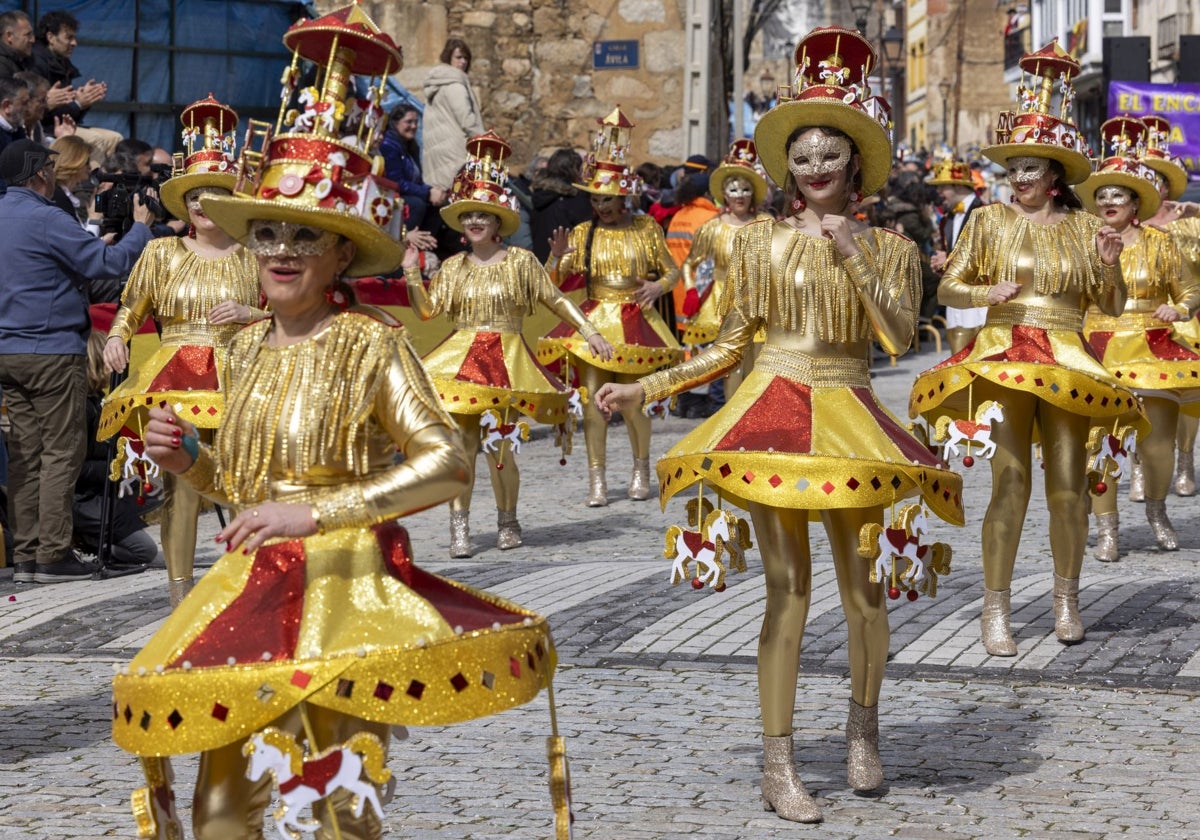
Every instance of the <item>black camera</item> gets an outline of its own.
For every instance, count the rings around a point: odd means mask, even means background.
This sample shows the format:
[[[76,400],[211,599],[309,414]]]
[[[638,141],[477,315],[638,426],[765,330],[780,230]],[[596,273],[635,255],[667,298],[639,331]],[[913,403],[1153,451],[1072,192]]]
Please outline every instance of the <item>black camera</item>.
[[[142,202],[159,219],[168,215],[156,196],[156,190],[171,176],[171,167],[163,164],[152,164],[152,174],[94,172],[91,179],[97,184],[112,184],[107,190],[95,192],[95,209],[102,217],[100,224],[100,235],[112,233],[119,239],[133,225],[133,196],[139,196]]]

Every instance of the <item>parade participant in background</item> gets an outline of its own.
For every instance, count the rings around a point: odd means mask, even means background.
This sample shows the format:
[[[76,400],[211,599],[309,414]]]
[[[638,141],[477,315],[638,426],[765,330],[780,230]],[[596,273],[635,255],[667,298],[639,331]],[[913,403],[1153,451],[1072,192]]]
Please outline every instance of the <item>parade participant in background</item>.
[[[657,465],[663,501],[701,481],[724,499],[750,510],[766,576],[767,602],[757,658],[764,747],[763,804],[783,819],[817,823],[822,815],[794,769],[792,739],[800,650],[811,593],[810,520],[820,519],[828,536],[848,629],[851,693],[847,726],[848,778],[854,790],[876,790],[885,780],[878,750],[878,701],[890,642],[884,584],[869,581],[869,566],[858,553],[861,530],[882,523],[884,507],[917,494],[943,519],[962,524],[961,481],[876,401],[867,366],[873,340],[897,356],[911,345],[921,293],[919,255],[911,239],[852,220],[851,207],[886,184],[890,154],[887,104],[869,93],[867,77],[875,63],[875,50],[858,33],[835,26],[811,31],[796,48],[800,88],[760,119],[754,141],[767,173],[786,188],[789,214],[782,222],[754,221],[736,233],[723,302],[724,318],[713,345],[681,365],[628,384],[605,385],[596,396],[601,409],[632,413],[639,405],[708,381],[734,367],[761,327],[767,339],[753,371],[725,406],[671,449]]]
[[[1146,115],[1141,118],[1148,130],[1143,162],[1157,173],[1159,195],[1162,201],[1159,211],[1146,223],[1166,229],[1172,236],[1194,278],[1200,279],[1200,204],[1178,201],[1188,186],[1188,173],[1179,157],[1171,154],[1168,141],[1171,130],[1170,123],[1159,115]],[[1200,418],[1181,413],[1178,423],[1173,489],[1177,495],[1185,497],[1195,494],[1195,479],[1194,450]],[[1174,334],[1195,350],[1200,350],[1200,315],[1174,324]],[[1134,477],[1130,484],[1130,499],[1136,501],[1145,499],[1140,466],[1135,456]]]
[[[931,268],[939,274],[943,271],[950,252],[958,241],[970,215],[983,204],[975,191],[970,169],[966,163],[950,157],[936,162],[931,176],[926,179],[926,183],[936,187],[945,204],[946,210],[939,225],[942,248],[935,251],[931,258]],[[947,340],[952,354],[959,352],[973,340],[986,320],[987,307],[960,308],[947,306],[945,315]]]
[[[1054,616],[1056,637],[1066,645],[1082,641],[1085,632],[1078,612],[1079,579],[1087,540],[1087,439],[1093,422],[1108,422],[1136,408],[1136,398],[1097,361],[1081,332],[1083,312],[1092,301],[1107,315],[1120,315],[1127,297],[1119,263],[1121,235],[1084,211],[1070,185],[1082,182],[1092,173],[1088,148],[1070,119],[1071,80],[1080,68],[1055,42],[1019,61],[1035,87],[1017,90],[1024,109],[1013,121],[1006,111],[997,130],[997,144],[982,150],[985,156],[1006,168],[1016,201],[980,208],[969,219],[945,268],[938,297],[943,304],[961,308],[988,306],[987,321],[973,343],[917,378],[910,397],[910,412],[933,422],[947,413],[960,417],[989,402],[997,403],[1004,419],[992,426],[992,496],[981,530],[985,588],[981,627],[984,646],[990,655],[1013,656],[1017,650],[1010,628],[1010,586],[1025,518],[1033,473],[1031,454],[1036,435],[1043,444],[1049,539],[1054,566]],[[1054,80],[1061,79],[1065,103],[1058,118],[1050,114]]]
[[[1200,356],[1184,343],[1173,340],[1171,324],[1188,319],[1200,306],[1200,290],[1169,233],[1143,223],[1157,213],[1160,203],[1155,173],[1137,158],[1147,134],[1145,123],[1130,117],[1119,117],[1105,122],[1100,133],[1112,153],[1078,190],[1084,206],[1121,235],[1124,246],[1119,257],[1128,294],[1123,313],[1117,317],[1106,315],[1093,302],[1085,317],[1085,335],[1104,366],[1120,380],[1135,388],[1152,428],[1136,448],[1144,473],[1145,512],[1158,546],[1166,551],[1178,549],[1178,537],[1166,513],[1166,497],[1171,482],[1176,431],[1181,409],[1200,414],[1200,388],[1179,388],[1180,384],[1200,381]],[[1105,492],[1094,486],[1092,503],[1097,532],[1095,559],[1112,562],[1119,559],[1118,515],[1116,483],[1101,471],[1100,481]]]
[[[598,359],[582,334],[570,323],[561,324],[540,341],[538,357],[544,364],[565,358],[566,366],[578,372],[580,383],[592,397],[605,382],[628,382],[682,358],[683,350],[654,307],[658,298],[671,292],[680,274],[668,251],[661,227],[649,216],[631,214],[631,203],[637,197],[639,182],[628,161],[632,125],[618,107],[601,121],[578,188],[591,193],[595,219],[568,230],[561,228],[555,230],[547,269],[564,292],[586,287],[586,298],[581,308],[615,350],[609,360]],[[584,404],[584,428],[589,470],[589,506],[607,506],[606,455],[607,421],[590,399]],[[637,411],[623,414],[629,436],[634,464],[627,497],[643,501],[652,495],[649,471],[651,428],[649,418]],[[563,379],[571,382],[570,371]]]
[[[447,501],[463,490],[469,470],[456,428],[441,407],[402,327],[379,310],[353,305],[343,278],[389,273],[404,256],[390,215],[378,213],[376,199],[395,202],[388,183],[375,180],[367,154],[339,140],[337,116],[330,127],[276,136],[256,149],[233,196],[205,196],[203,211],[256,254],[271,315],[240,331],[229,346],[226,413],[213,446],[200,442],[193,425],[170,409],[154,409],[146,438],[155,460],[201,492],[241,511],[216,537],[228,550],[114,682],[114,739],[141,758],[149,784],[133,797],[143,837],[183,837],[172,807],[168,756],[201,751],[193,811],[196,840],[260,838],[274,782],[282,802],[273,815],[279,833],[316,830],[318,837],[358,840],[382,837],[382,813],[375,787],[387,780],[386,751],[392,725],[437,726],[480,717],[527,702],[549,683],[556,659],[545,620],[514,605],[415,567],[408,536],[395,518]],[[401,66],[399,50],[355,5],[291,27],[283,38],[298,56],[318,64],[322,104],[341,102],[351,73],[384,80]],[[378,104],[382,84],[369,95]]]
[[[737,140],[731,146],[729,153],[710,178],[710,192],[719,199],[720,214],[703,225],[697,232],[689,253],[680,266],[685,288],[684,313],[689,319],[683,333],[683,343],[692,346],[706,345],[717,337],[721,320],[718,308],[724,291],[736,233],[751,222],[771,219],[770,215],[759,210],[767,196],[767,183],[760,171],[756,149],[752,140]],[[743,352],[741,361],[728,375],[724,396],[728,400],[751,369],[765,335],[761,330]],[[698,288],[697,277],[702,267],[711,272],[709,285],[703,289]]]
[[[504,246],[502,239],[516,229],[519,219],[514,198],[506,187],[509,145],[490,131],[468,141],[468,162],[451,195],[451,203],[440,212],[447,225],[466,236],[469,250],[446,260],[426,291],[419,271],[419,252],[410,246],[403,262],[410,302],[424,320],[445,312],[453,319],[456,329],[422,360],[443,405],[457,424],[472,467],[465,490],[450,503],[451,557],[468,557],[472,554],[468,513],[474,484],[474,457],[481,444],[481,426],[501,439],[483,441],[497,508],[497,546],[504,551],[523,544],[517,509],[520,476],[511,439],[502,434],[517,432],[520,417],[557,425],[566,423],[572,390],[539,364],[521,334],[523,319],[542,304],[580,333],[598,359],[610,362],[613,349],[576,306],[564,297],[529,250]]]
[[[173,175],[161,188],[162,205],[177,218],[190,220],[189,236],[156,238],[147,247],[128,278],[103,352],[109,370],[123,373],[129,363],[129,342],[147,318],[154,318],[161,327],[161,345],[105,401],[99,432],[101,440],[119,434],[140,438],[151,406],[169,405],[195,425],[208,443],[222,419],[224,349],[240,326],[261,315],[258,270],[254,256],[208,218],[200,203],[204,195],[229,195],[236,181],[233,145],[238,120],[236,113],[210,96],[189,105],[181,116],[187,159],[180,159]],[[164,477],[161,535],[171,606],[177,606],[192,586],[197,524],[201,499],[189,485],[168,473]]]

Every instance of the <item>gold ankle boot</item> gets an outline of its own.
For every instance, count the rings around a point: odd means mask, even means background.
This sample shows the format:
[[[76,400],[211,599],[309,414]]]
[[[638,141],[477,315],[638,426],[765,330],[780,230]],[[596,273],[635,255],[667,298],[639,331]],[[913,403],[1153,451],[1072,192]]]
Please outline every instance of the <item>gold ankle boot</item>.
[[[589,467],[589,481],[590,489],[587,503],[589,507],[596,507],[607,506],[608,502],[607,495],[606,469],[603,465],[599,467]]]
[[[650,465],[649,458],[633,458],[634,465],[630,485],[628,491],[628,498],[632,500],[645,500],[651,497],[650,474]]]
[[[177,607],[184,599],[194,586],[194,577],[177,579],[168,579],[168,589],[169,601],[172,608]]]
[[[1182,497],[1194,496],[1196,488],[1195,484],[1194,451],[1185,452],[1181,450],[1176,452],[1175,472],[1173,482],[1174,493]]]
[[[1145,494],[1144,473],[1140,459],[1135,454],[1131,460],[1131,465],[1129,495],[1129,500],[1135,502],[1143,502],[1145,499]]]
[[[454,558],[467,558],[472,556],[469,526],[469,510],[457,511],[452,510],[450,514],[450,556]]]
[[[846,728],[848,781],[855,791],[871,791],[880,787],[884,780],[882,767],[878,749],[878,706],[864,707],[851,700]]]
[[[1179,546],[1178,536],[1169,519],[1166,511],[1165,500],[1146,499],[1146,516],[1154,535],[1156,542],[1160,549],[1170,551],[1177,550]]]
[[[1018,650],[1011,634],[1010,623],[1010,589],[999,591],[985,589],[983,607],[981,615],[981,634],[983,643],[988,653],[993,656],[1015,656]]]
[[[1119,560],[1119,540],[1118,536],[1119,518],[1119,512],[1096,514],[1096,543],[1093,555],[1096,560],[1104,562],[1115,562]]]
[[[1055,574],[1053,596],[1054,608],[1055,630],[1058,640],[1065,644],[1073,644],[1081,641],[1085,638],[1084,629],[1078,611],[1079,578],[1069,579]]]
[[[761,791],[764,810],[775,812],[781,819],[804,823],[817,823],[823,821],[820,808],[806,790],[795,770],[793,762],[793,735],[779,736],[767,736],[762,737],[764,748],[764,764]]]
[[[497,518],[498,531],[497,538],[497,547],[502,550],[507,550],[523,545],[521,526],[518,522],[515,510],[503,510],[497,509]]]

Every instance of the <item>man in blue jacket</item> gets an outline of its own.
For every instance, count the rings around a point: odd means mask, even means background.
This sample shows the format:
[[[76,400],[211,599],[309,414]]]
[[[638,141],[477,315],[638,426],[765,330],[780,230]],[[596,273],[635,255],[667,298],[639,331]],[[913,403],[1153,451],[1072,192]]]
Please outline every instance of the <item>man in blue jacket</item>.
[[[14,538],[14,580],[19,583],[52,583],[89,578],[95,569],[81,561],[72,548],[72,492],[85,454],[86,342],[89,334],[88,287],[91,280],[127,274],[151,237],[148,225],[154,215],[135,197],[134,224],[117,245],[110,246],[83,229],[75,219],[50,202],[55,186],[53,152],[30,140],[17,140],[0,152],[0,178],[8,187],[0,202],[0,230],[4,230],[5,252],[0,267],[0,384],[9,410],[8,514]]]

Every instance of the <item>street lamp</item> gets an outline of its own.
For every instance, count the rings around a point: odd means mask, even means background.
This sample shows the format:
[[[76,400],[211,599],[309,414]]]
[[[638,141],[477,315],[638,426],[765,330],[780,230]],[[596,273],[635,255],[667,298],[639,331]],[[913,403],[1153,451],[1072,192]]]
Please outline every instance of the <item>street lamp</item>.
[[[888,90],[888,97],[892,106],[893,120],[896,134],[902,142],[905,137],[905,112],[906,108],[905,95],[902,83],[905,71],[905,38],[903,32],[893,23],[880,38],[880,47],[886,71]]]
[[[896,67],[904,58],[904,36],[894,24],[889,26],[887,30],[880,39],[881,51],[886,62],[889,66]]]
[[[871,4],[870,0],[851,0],[850,4],[850,8],[855,18],[855,25],[858,31],[865,36],[867,33],[867,16],[871,8]]]
[[[944,80],[938,83],[938,89],[941,95],[943,107],[943,130],[942,134],[943,138],[943,143],[948,144],[948,100],[951,90],[951,84],[948,80]]]

